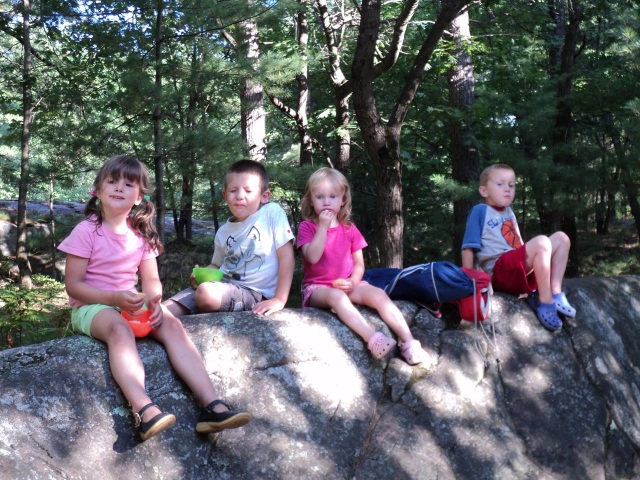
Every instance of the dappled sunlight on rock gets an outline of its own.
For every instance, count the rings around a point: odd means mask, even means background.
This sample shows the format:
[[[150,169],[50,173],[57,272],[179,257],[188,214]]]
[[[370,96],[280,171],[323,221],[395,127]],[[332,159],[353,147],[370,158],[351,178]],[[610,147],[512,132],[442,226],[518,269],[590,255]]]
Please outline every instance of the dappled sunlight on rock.
[[[129,408],[110,374],[106,349],[102,343],[80,336],[0,352],[0,461],[6,478],[30,478],[35,471],[41,478],[169,478],[210,479],[213,472],[221,478],[307,479],[379,478],[456,480],[463,478],[634,479],[640,475],[640,373],[640,326],[630,306],[640,297],[640,278],[628,277],[616,279],[580,279],[565,282],[569,298],[580,298],[578,317],[553,334],[544,329],[524,300],[496,293],[494,300],[495,339],[470,326],[459,327],[457,317],[436,319],[408,302],[398,302],[429,358],[425,365],[409,366],[396,350],[383,360],[372,358],[363,341],[329,312],[316,309],[284,310],[266,318],[249,313],[209,314],[182,317],[183,324],[202,356],[214,385],[224,400],[253,414],[253,420],[244,427],[204,436],[193,432],[200,408],[171,368],[164,349],[151,339],[137,342],[146,370],[146,386],[155,402],[178,418],[173,427],[143,444],[137,439]],[[386,328],[370,310],[362,313],[377,330]]]

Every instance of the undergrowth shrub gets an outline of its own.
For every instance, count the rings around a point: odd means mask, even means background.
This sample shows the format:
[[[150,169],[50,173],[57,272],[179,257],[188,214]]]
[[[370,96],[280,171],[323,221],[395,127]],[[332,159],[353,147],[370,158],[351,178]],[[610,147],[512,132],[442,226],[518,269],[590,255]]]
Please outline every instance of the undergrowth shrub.
[[[6,283],[0,290],[0,349],[3,349],[35,343],[71,335],[70,322],[70,308],[66,305],[67,299],[63,284],[45,275],[35,274],[33,277],[34,289],[27,289],[15,283]]]

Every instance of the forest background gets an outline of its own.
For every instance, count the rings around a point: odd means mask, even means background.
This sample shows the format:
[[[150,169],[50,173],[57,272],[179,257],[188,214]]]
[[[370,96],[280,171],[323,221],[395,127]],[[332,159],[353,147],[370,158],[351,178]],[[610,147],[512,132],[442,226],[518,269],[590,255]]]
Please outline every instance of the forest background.
[[[164,259],[177,255],[190,268],[196,246],[210,256],[212,240],[194,238],[193,220],[211,220],[216,228],[228,215],[219,192],[225,167],[243,157],[265,162],[271,177],[272,200],[283,205],[295,230],[300,221],[298,202],[309,173],[323,165],[338,168],[348,176],[354,191],[354,220],[368,240],[367,266],[405,266],[436,260],[459,261],[459,248],[468,211],[478,201],[477,180],[482,167],[498,162],[510,163],[519,177],[515,209],[524,238],[563,229],[571,238],[572,247],[567,276],[637,274],[640,270],[637,253],[640,224],[638,150],[640,131],[640,22],[638,1],[528,0],[524,1],[416,0],[389,1],[268,0],[0,1],[1,88],[0,93],[0,198],[18,198],[16,259],[18,274],[12,281],[5,261],[0,330],[6,339],[49,311],[34,292],[52,283],[35,277],[28,256],[41,249],[55,258],[55,247],[73,225],[60,225],[44,243],[27,243],[27,201],[87,201],[96,168],[113,154],[129,153],[146,163],[154,175],[158,227],[168,251],[159,259],[166,292],[176,291],[185,277],[173,278],[175,264]],[[173,219],[174,232],[166,237],[166,218]]]

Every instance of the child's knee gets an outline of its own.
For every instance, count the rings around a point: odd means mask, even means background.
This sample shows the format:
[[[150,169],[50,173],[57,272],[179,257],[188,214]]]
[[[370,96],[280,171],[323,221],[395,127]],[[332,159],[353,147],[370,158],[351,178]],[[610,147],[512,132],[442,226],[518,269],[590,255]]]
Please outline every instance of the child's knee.
[[[552,242],[555,243],[559,244],[565,247],[570,247],[571,243],[569,236],[564,232],[562,231],[558,231],[553,234],[550,236]]]
[[[135,337],[132,330],[127,323],[123,321],[124,322],[114,322],[111,326],[110,330],[107,335],[106,343],[113,344],[123,342],[135,342]]]
[[[186,337],[186,333],[182,324],[180,320],[173,316],[166,316],[163,320],[159,328],[163,331],[164,337],[172,339],[178,339],[182,337]]]
[[[545,235],[538,235],[527,242],[527,253],[536,253],[546,251],[551,251],[552,247],[552,242],[550,238]]]
[[[196,289],[195,296],[195,303],[199,310],[204,311],[218,310],[220,308],[221,298],[221,294],[217,290],[214,283],[206,283],[201,285]]]
[[[343,291],[337,288],[331,288],[328,293],[327,297],[328,303],[332,306],[347,302],[351,303],[351,302],[347,294]]]

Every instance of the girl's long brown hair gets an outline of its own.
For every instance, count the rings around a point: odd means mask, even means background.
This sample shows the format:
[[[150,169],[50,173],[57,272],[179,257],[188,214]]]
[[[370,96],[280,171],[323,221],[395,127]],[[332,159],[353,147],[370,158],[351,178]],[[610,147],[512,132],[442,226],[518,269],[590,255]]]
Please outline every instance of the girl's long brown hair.
[[[119,155],[111,158],[99,169],[93,184],[94,190],[99,190],[105,180],[111,178],[116,181],[123,177],[128,180],[139,184],[143,198],[140,204],[131,210],[128,217],[129,225],[135,232],[146,240],[152,250],[156,249],[161,253],[163,249],[154,221],[155,205],[144,197],[151,190],[149,173],[147,167],[135,158],[127,155]],[[92,196],[85,206],[84,213],[88,218],[95,217],[95,223],[101,226],[103,219],[102,207],[96,196]]]
[[[343,192],[343,203],[338,214],[338,222],[344,225],[351,225],[352,202],[349,182],[345,176],[339,171],[333,168],[323,167],[311,174],[306,184],[305,192],[300,204],[301,216],[305,219],[317,221],[317,215],[313,207],[312,196],[312,191],[314,186],[321,181],[326,180],[339,187]]]

